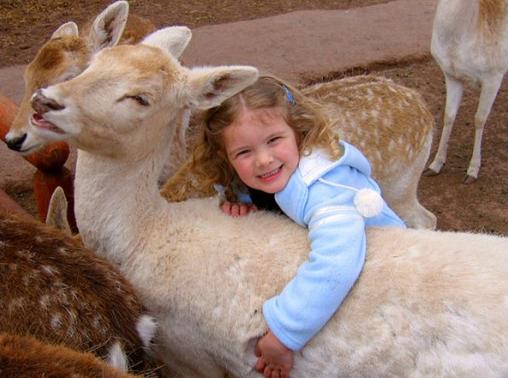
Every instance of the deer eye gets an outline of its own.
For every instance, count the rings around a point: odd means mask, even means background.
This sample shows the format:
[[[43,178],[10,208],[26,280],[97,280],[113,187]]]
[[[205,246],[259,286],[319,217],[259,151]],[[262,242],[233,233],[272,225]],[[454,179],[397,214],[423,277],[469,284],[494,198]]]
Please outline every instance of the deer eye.
[[[127,99],[133,100],[142,106],[149,106],[150,104],[148,96],[147,96],[143,94],[140,94],[136,95],[126,95],[119,100],[120,101]]]
[[[139,104],[143,106],[149,106],[150,104],[148,100],[147,96],[143,95],[135,95],[129,97],[134,100]]]

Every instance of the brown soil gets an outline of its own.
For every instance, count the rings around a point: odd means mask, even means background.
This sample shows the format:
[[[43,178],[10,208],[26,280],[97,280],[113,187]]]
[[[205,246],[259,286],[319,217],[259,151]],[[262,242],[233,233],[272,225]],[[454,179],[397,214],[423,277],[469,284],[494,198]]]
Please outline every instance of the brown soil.
[[[478,90],[473,88],[466,89],[454,132],[451,138],[447,164],[439,176],[422,178],[420,186],[420,201],[438,216],[438,228],[444,230],[465,230],[508,235],[508,107],[508,79],[505,79],[489,118],[484,134],[482,154],[482,164],[479,180],[469,186],[462,183],[472,150],[474,129],[473,121],[477,103]],[[346,9],[389,2],[381,0],[283,0],[279,1],[259,0],[174,0],[168,3],[162,1],[130,0],[131,11],[150,19],[158,26],[180,24],[192,27],[252,19],[305,9]],[[84,2],[65,0],[49,0],[41,2],[34,0],[3,0],[0,4],[0,67],[28,63],[41,45],[62,22],[72,20],[80,23],[104,9],[110,2],[105,0],[91,0]],[[444,83],[441,72],[432,59],[428,58],[403,64],[398,63],[360,68],[346,72],[321,72],[324,78],[334,78],[359,73],[372,72],[392,78],[397,82],[416,89],[422,93],[436,119],[436,130],[432,157],[435,152],[439,139],[445,96]],[[14,196],[19,203],[33,212],[29,189],[18,186],[6,188],[10,195]]]

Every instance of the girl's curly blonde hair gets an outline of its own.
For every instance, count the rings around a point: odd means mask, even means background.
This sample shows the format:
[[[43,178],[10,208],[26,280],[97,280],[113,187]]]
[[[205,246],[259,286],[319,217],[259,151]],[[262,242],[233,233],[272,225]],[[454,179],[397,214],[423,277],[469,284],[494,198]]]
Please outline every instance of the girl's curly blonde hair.
[[[233,201],[237,200],[235,194],[241,183],[227,158],[222,136],[223,130],[234,122],[240,113],[246,108],[250,110],[267,109],[274,109],[279,110],[287,123],[295,132],[299,150],[301,155],[307,155],[311,153],[313,147],[320,147],[328,151],[331,158],[337,159],[341,154],[338,142],[338,135],[330,129],[330,122],[323,114],[318,103],[306,97],[297,89],[275,77],[267,75],[263,75],[253,84],[234,96],[228,99],[218,106],[207,111],[196,135],[191,158],[184,170],[192,171],[194,188],[199,187],[201,192],[206,193],[212,191],[214,184],[219,184],[225,187],[226,199]]]

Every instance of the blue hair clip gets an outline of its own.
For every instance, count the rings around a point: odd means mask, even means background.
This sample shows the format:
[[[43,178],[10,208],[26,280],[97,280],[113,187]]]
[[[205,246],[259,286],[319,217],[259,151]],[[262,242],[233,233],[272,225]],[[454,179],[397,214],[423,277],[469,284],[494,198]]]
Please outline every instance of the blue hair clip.
[[[292,93],[291,92],[285,85],[282,85],[282,87],[285,93],[287,101],[291,104],[295,104],[296,103]]]

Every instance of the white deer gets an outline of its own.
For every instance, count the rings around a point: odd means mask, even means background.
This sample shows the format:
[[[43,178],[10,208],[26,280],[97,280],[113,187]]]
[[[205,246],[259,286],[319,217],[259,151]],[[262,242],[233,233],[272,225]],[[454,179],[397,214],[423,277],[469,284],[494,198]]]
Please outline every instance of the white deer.
[[[504,76],[508,68],[508,0],[440,0],[437,6],[433,27],[431,46],[431,53],[443,71],[446,85],[446,101],[442,133],[437,153],[424,175],[434,175],[439,173],[445,163],[449,139],[461,100],[465,81],[469,81],[482,86],[477,110],[474,119],[475,135],[473,151],[464,183],[472,183],[477,179],[481,163],[481,146],[484,127],[489,114]]]
[[[256,80],[257,70],[250,67],[234,66],[186,69],[169,53],[179,52],[189,36],[185,28],[167,28],[150,35],[141,45],[115,47],[101,51],[81,75],[71,80],[39,91],[32,100],[37,114],[28,132],[49,141],[66,139],[79,148],[76,175],[76,216],[84,243],[119,266],[157,318],[163,335],[158,341],[168,366],[182,376],[221,377],[227,372],[238,377],[260,376],[254,369],[254,348],[257,338],[267,330],[262,314],[262,303],[280,291],[306,259],[309,248],[305,230],[283,217],[261,211],[236,220],[220,213],[216,199],[196,199],[170,204],[160,196],[157,180],[167,156],[173,133],[169,124],[175,127],[180,113],[187,107],[210,108]],[[292,377],[491,376],[506,376],[508,372],[508,239],[499,236],[439,232],[426,230],[374,229],[368,231],[368,257],[361,277],[338,311],[316,337],[296,354]]]

